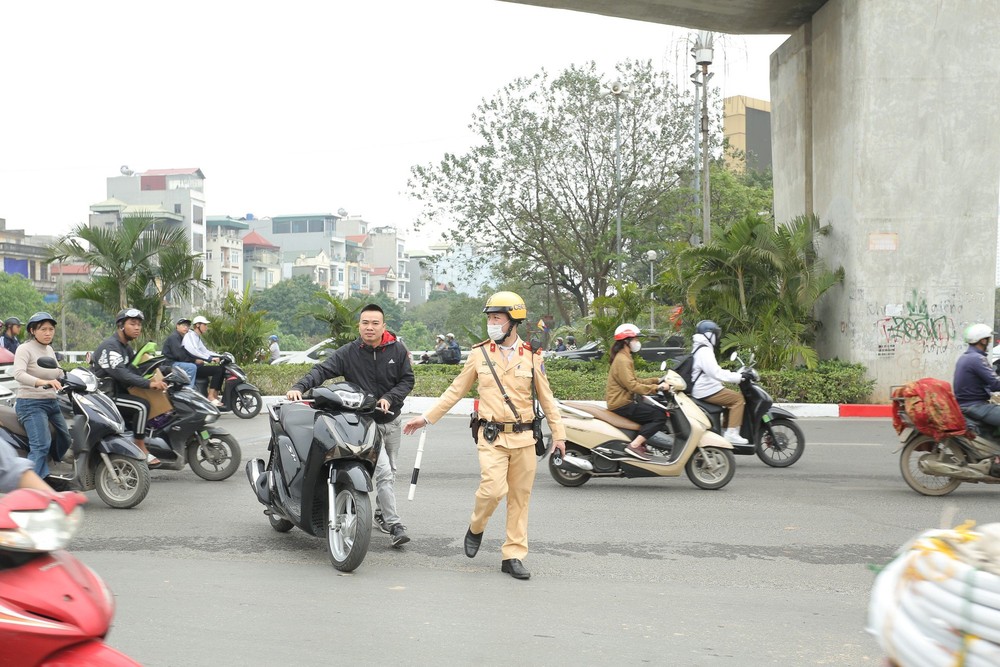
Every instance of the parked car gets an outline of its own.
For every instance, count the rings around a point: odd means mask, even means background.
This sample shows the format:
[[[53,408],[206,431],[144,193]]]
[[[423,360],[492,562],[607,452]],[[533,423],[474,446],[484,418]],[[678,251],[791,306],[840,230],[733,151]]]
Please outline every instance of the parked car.
[[[648,362],[655,364],[684,356],[687,352],[687,347],[667,344],[681,342],[677,337],[672,337],[665,340],[658,337],[641,338],[642,347],[638,355]],[[547,357],[555,359],[563,359],[571,361],[588,361],[599,358],[604,354],[604,350],[597,341],[591,341],[573,350],[568,350],[561,352],[548,352]]]
[[[282,353],[282,356],[273,362],[272,365],[285,364],[314,364],[321,361],[335,349],[332,338],[328,338],[304,351]]]

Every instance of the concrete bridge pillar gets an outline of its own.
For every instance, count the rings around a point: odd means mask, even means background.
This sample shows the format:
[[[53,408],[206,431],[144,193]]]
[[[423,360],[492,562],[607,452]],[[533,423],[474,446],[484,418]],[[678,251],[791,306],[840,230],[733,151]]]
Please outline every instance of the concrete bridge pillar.
[[[821,250],[828,265],[846,269],[845,284],[830,291],[818,315],[824,324],[819,342],[822,355],[862,363],[877,382],[876,399],[887,399],[890,386],[928,375],[951,381],[955,359],[966,348],[961,336],[968,323],[993,322],[1000,184],[1000,14],[996,0],[830,0],[771,56],[771,91],[776,220],[785,221],[802,213],[814,213],[832,229]]]

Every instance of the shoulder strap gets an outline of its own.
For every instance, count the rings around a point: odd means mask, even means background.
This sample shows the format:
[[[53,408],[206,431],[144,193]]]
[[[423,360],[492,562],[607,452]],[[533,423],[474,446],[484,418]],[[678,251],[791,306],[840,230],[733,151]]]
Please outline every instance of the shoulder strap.
[[[510,399],[510,398],[495,371],[493,364],[486,351],[485,347],[480,347],[480,348],[490,370],[505,401],[512,411],[512,413],[516,418],[520,420],[520,414]]]
[[[699,367],[698,375],[692,378],[691,387],[692,392],[695,384],[703,372]],[[704,344],[700,344],[692,350],[692,361],[694,358],[694,356],[698,349],[700,349],[707,346]]]

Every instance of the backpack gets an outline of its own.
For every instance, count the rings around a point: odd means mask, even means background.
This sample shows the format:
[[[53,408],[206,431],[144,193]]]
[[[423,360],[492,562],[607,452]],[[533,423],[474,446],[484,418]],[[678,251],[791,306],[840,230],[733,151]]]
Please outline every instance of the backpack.
[[[703,344],[695,347],[690,354],[684,356],[675,361],[675,366],[671,369],[678,374],[684,381],[686,385],[686,391],[689,395],[693,391],[694,383],[700,376],[701,372],[697,377],[692,378],[692,374],[694,365],[694,356],[696,351],[700,348],[706,346]]]

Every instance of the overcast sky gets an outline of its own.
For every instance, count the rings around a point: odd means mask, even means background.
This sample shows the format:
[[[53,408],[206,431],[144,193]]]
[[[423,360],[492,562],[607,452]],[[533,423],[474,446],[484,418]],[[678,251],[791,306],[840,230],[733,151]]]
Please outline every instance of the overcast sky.
[[[330,212],[343,208],[377,225],[409,226],[419,209],[404,193],[410,166],[438,161],[444,152],[462,152],[471,144],[467,126],[477,104],[515,78],[593,60],[612,78],[616,61],[646,58],[683,80],[694,68],[685,46],[691,30],[489,0],[432,0],[236,2],[179,0],[164,3],[106,0],[99,2],[6,2],[0,32],[0,214],[9,229],[24,229],[33,234],[59,234],[86,220],[90,205],[106,198],[106,180],[126,164],[137,172],[157,168],[200,167],[206,175],[207,214],[240,216]],[[768,58],[784,36],[726,36],[716,51],[715,80],[724,96],[743,94],[768,100]]]

